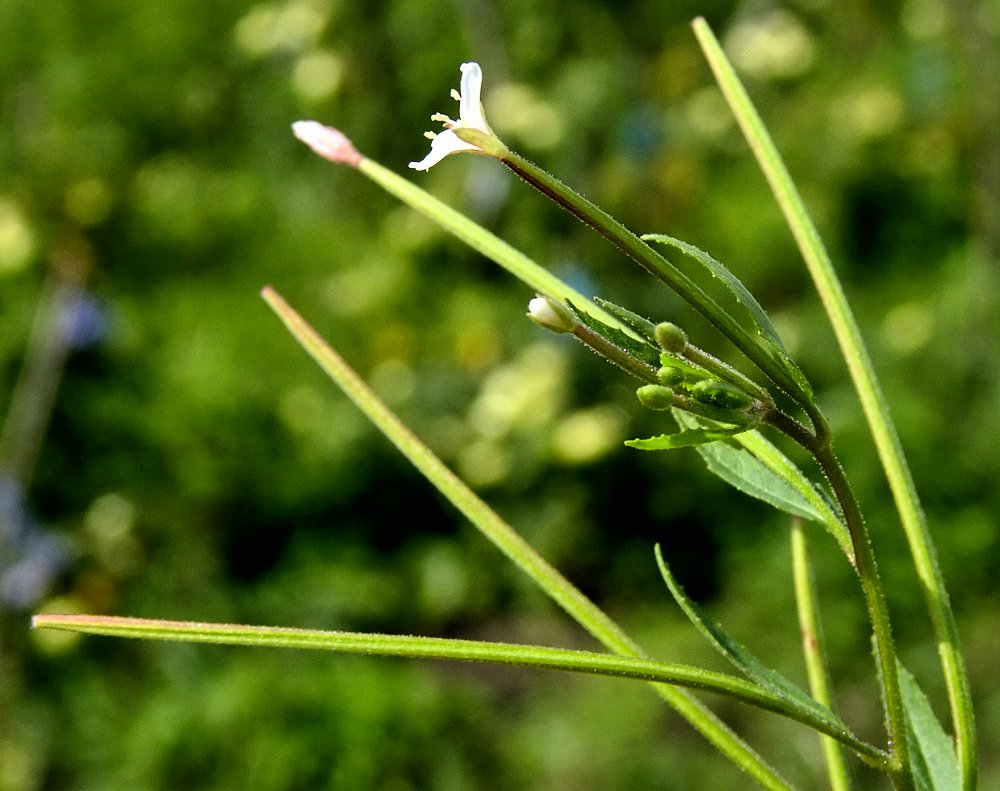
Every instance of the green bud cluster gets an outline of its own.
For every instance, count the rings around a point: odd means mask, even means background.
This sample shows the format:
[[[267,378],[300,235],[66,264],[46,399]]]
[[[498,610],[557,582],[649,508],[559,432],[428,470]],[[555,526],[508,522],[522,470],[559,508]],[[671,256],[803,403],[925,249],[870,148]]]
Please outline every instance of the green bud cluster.
[[[656,374],[658,384],[645,385],[637,390],[638,400],[647,408],[660,411],[675,407],[722,422],[745,424],[755,421],[751,413],[755,402],[751,395],[736,385],[711,376],[672,357],[666,351],[662,356],[661,365]]]

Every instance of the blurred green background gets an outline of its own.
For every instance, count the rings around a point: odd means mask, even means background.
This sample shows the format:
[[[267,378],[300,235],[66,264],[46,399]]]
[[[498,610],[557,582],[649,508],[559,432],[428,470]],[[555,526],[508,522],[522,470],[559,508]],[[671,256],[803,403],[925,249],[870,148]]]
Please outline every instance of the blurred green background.
[[[998,274],[1000,230],[1000,11],[993,0],[790,2],[323,0],[48,3],[0,0],[0,412],[3,416],[0,566],[0,791],[51,789],[733,789],[751,785],[640,684],[553,674],[305,653],[70,638],[27,630],[31,612],[50,610],[484,638],[592,648],[594,644],[528,584],[376,434],[295,345],[257,295],[271,282],[327,337],[436,451],[549,558],[662,658],[724,669],[673,607],[655,569],[651,545],[658,540],[689,592],[769,662],[802,680],[791,594],[786,520],[708,476],[694,452],[643,454],[620,443],[668,429],[635,402],[632,382],[585,351],[524,321],[528,290],[352,172],[320,160],[290,135],[290,122],[310,117],[342,128],[364,153],[400,172],[425,153],[430,113],[451,112],[462,60],[483,64],[486,114],[501,137],[638,230],[682,236],[728,263],[767,307],[819,392],[874,533],[905,661],[945,712],[930,631],[894,512],[836,347],[792,242],[692,38],[689,19],[705,14],[741,71],[824,233],[882,374],[952,589],[976,692],[985,788],[1000,786],[1000,677],[995,666],[998,613]],[[673,319],[713,352],[729,354],[699,319],[594,235],[487,159],[453,156],[427,174],[408,175],[577,285],[658,320]],[[841,712],[862,735],[881,738],[862,606],[851,574],[831,539],[811,530]],[[823,788],[820,746],[807,730],[715,700],[719,712],[803,788]],[[861,787],[880,787],[859,769]]]

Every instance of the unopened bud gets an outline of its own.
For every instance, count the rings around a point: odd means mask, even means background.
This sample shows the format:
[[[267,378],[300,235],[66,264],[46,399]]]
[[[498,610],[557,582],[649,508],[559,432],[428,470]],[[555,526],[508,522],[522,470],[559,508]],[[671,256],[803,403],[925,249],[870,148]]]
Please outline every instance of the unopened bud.
[[[679,353],[683,352],[687,345],[688,341],[686,333],[678,326],[669,322],[662,322],[657,324],[654,330],[654,337],[661,348],[668,352]]]
[[[356,168],[361,162],[363,157],[355,148],[352,142],[339,130],[326,126],[315,121],[298,121],[292,124],[293,134],[301,141],[308,145],[318,155],[333,162],[345,164]]]
[[[648,409],[660,411],[670,409],[674,404],[675,393],[669,388],[661,385],[648,384],[637,389],[636,393],[640,403]]]
[[[684,371],[680,367],[673,365],[663,365],[657,372],[657,379],[661,385],[668,386],[674,386],[680,384],[684,381],[685,377]]]
[[[574,315],[561,303],[551,298],[543,296],[538,296],[529,301],[527,316],[537,324],[551,331],[558,333],[568,333],[573,331],[578,323]]]
[[[744,409],[752,403],[751,397],[746,393],[733,385],[716,379],[707,379],[694,384],[690,389],[691,397],[701,403],[725,409]]]

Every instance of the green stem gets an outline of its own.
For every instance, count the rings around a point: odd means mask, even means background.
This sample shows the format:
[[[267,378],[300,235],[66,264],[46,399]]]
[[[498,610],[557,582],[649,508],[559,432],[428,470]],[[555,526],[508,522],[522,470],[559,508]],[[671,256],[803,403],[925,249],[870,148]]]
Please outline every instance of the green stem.
[[[496,263],[538,293],[577,305],[605,323],[621,328],[621,323],[594,302],[565,283],[509,244],[470,219],[417,186],[374,160],[361,156],[356,166],[358,170],[391,194],[475,250]]]
[[[627,636],[621,628],[543,558],[430,451],[368,387],[346,363],[282,297],[269,287],[262,291],[263,297],[306,351],[371,421],[429,481],[439,489],[480,531],[574,619],[609,650],[622,656],[646,659],[646,653]],[[775,791],[789,791],[792,787],[749,746],[697,698],[674,686],[653,684],[655,691],[711,743],[763,787]]]
[[[890,751],[894,758],[893,779],[897,790],[913,789],[912,768],[910,764],[907,724],[898,674],[898,659],[892,635],[887,603],[871,542],[859,506],[843,470],[828,444],[813,447],[813,454],[827,478],[841,506],[846,524],[851,537],[856,571],[862,588],[871,624],[885,703]]]
[[[791,534],[793,573],[798,615],[803,642],[803,649],[812,696],[819,702],[832,710],[833,706],[822,631],[818,616],[818,602],[806,538],[801,519],[796,517],[792,521]],[[832,791],[851,791],[851,782],[843,751],[835,740],[823,734],[821,741]]]
[[[977,747],[969,678],[961,651],[958,629],[936,553],[915,486],[894,423],[858,325],[822,240],[767,130],[711,30],[703,19],[694,20],[694,29],[719,84],[758,161],[799,246],[833,328],[869,426],[898,511],[936,635],[942,668],[947,688],[964,791],[973,791],[977,785]]]
[[[815,445],[820,442],[819,438],[797,421],[778,409],[773,409],[764,417],[764,422],[770,425],[784,433],[803,448],[811,452]]]
[[[46,614],[33,617],[33,626],[119,637],[248,646],[323,650],[345,653],[474,662],[583,673],[678,685],[724,695],[749,705],[784,716],[830,736],[877,763],[888,759],[883,751],[857,738],[842,724],[830,722],[755,684],[734,676],[685,665],[660,663],[646,659],[567,649],[528,645],[427,637],[226,624],[202,623],[107,616],[65,615]]]
[[[885,704],[890,747],[894,760],[894,781],[898,789],[912,788],[913,781],[909,759],[909,744],[907,738],[907,724],[898,674],[898,660],[891,629],[887,603],[873,549],[861,511],[849,482],[828,442],[822,442],[776,410],[769,417],[768,422],[781,429],[811,452],[829,482],[840,506],[851,541],[851,557],[861,585],[872,629]]]

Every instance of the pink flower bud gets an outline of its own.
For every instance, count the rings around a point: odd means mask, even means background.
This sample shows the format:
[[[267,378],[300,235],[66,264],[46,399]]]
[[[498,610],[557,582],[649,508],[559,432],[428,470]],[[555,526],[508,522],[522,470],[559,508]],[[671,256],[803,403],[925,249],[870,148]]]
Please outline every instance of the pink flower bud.
[[[311,147],[314,152],[320,156],[333,162],[346,164],[356,168],[361,162],[363,157],[356,149],[351,141],[339,130],[321,124],[315,121],[298,121],[292,124],[293,133],[297,138]]]

